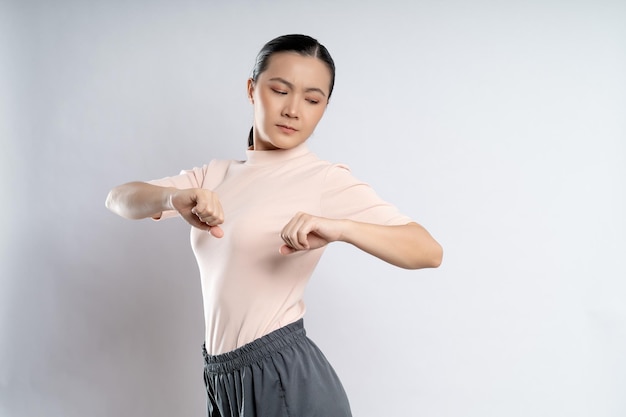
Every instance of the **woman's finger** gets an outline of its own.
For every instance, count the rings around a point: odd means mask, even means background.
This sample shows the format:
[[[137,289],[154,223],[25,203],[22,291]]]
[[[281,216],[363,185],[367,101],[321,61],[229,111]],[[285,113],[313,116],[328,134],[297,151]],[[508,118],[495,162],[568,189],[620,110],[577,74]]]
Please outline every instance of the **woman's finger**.
[[[292,253],[296,252],[296,250],[292,248],[285,244],[279,248],[279,253],[282,255],[288,255]]]
[[[212,226],[214,226],[223,223],[224,217],[222,208],[218,201],[213,207],[213,205],[209,205],[202,208],[199,206],[194,207],[192,211],[199,219],[199,220]]]
[[[295,250],[305,250],[309,248],[308,235],[312,229],[312,224],[313,216],[299,212],[292,218],[284,228],[281,234],[281,237],[288,246]]]
[[[224,233],[221,227],[219,226],[211,226],[209,230],[210,234],[217,238],[222,238],[224,235]]]

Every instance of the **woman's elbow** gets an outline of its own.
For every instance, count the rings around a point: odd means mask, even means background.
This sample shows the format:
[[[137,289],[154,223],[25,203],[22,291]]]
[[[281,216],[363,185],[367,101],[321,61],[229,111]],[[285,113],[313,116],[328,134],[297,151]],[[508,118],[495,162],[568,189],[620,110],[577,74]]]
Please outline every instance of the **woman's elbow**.
[[[129,218],[129,213],[124,208],[124,204],[122,203],[124,199],[124,185],[118,186],[110,190],[106,198],[105,203],[105,207],[112,212],[122,217]]]
[[[116,211],[114,210],[115,204],[115,196],[116,188],[112,188],[107,195],[105,202],[105,206],[108,210],[112,211]]]
[[[415,232],[411,251],[412,253],[410,264],[406,267],[410,269],[436,268],[441,265],[443,257],[443,248],[430,234],[427,230],[417,223],[414,223],[410,225]]]
[[[442,246],[438,243],[434,241],[434,245],[432,253],[430,257],[430,263],[428,267],[433,268],[437,268],[441,265],[443,258],[443,250]]]
[[[418,249],[417,249],[413,260],[410,264],[405,267],[408,269],[414,269],[437,268],[441,265],[443,257],[443,248],[435,240],[426,251],[423,247]]]

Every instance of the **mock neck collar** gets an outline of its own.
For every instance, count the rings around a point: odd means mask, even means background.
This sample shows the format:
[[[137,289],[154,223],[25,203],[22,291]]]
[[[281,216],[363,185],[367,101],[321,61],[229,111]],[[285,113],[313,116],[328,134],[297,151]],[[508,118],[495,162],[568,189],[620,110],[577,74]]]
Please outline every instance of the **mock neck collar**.
[[[282,163],[304,155],[310,152],[305,142],[304,142],[292,148],[284,150],[283,149],[258,151],[254,150],[246,150],[246,157],[247,155],[246,165],[252,165],[256,166],[267,165],[277,163]]]

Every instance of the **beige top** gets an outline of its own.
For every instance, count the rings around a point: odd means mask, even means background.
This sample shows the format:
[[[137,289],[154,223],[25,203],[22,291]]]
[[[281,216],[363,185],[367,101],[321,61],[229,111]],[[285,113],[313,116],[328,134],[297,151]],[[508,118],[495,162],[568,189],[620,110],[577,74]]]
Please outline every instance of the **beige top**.
[[[191,227],[191,244],[197,260],[201,276],[206,326],[206,347],[209,354],[221,354],[235,349],[303,317],[306,309],[302,298],[307,283],[325,248],[299,252],[285,256],[278,252],[283,243],[279,233],[297,211],[303,211],[312,215],[380,224],[401,225],[412,221],[393,206],[380,199],[369,185],[355,179],[345,165],[333,164],[319,159],[303,144],[289,150],[247,151],[247,161],[214,161],[202,167],[183,172],[179,175],[149,182],[157,185],[181,188],[208,188],[217,193],[224,210],[223,238],[215,238],[207,232]],[[162,218],[174,216],[177,212],[164,212]]]

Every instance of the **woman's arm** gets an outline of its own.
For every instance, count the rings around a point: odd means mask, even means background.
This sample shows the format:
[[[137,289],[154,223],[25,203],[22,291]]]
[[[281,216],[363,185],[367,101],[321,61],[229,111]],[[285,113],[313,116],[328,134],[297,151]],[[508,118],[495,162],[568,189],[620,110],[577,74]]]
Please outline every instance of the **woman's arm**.
[[[116,187],[111,190],[108,195],[105,204],[108,209],[124,218],[133,219],[140,219],[152,217],[158,218],[163,211],[175,209],[172,205],[171,198],[176,189],[172,188],[158,186],[142,182],[131,182]]]
[[[428,232],[425,228],[416,223],[394,226],[379,225],[346,220],[336,220],[313,216],[305,213],[297,213],[283,230],[280,237],[286,242],[279,250],[284,255],[300,250],[315,249],[334,241],[342,241],[350,243],[364,251],[396,266],[408,269],[431,268],[437,267],[441,264],[443,253],[442,247]]]
[[[143,182],[131,182],[115,187],[109,192],[105,204],[108,209],[121,216],[130,219],[140,219],[150,217],[159,218],[162,212],[168,210],[176,210],[192,226],[209,231],[216,237],[223,237],[223,232],[219,225],[223,223],[224,219],[223,211],[217,195],[209,190],[196,188],[188,189],[181,189],[157,186]]]

